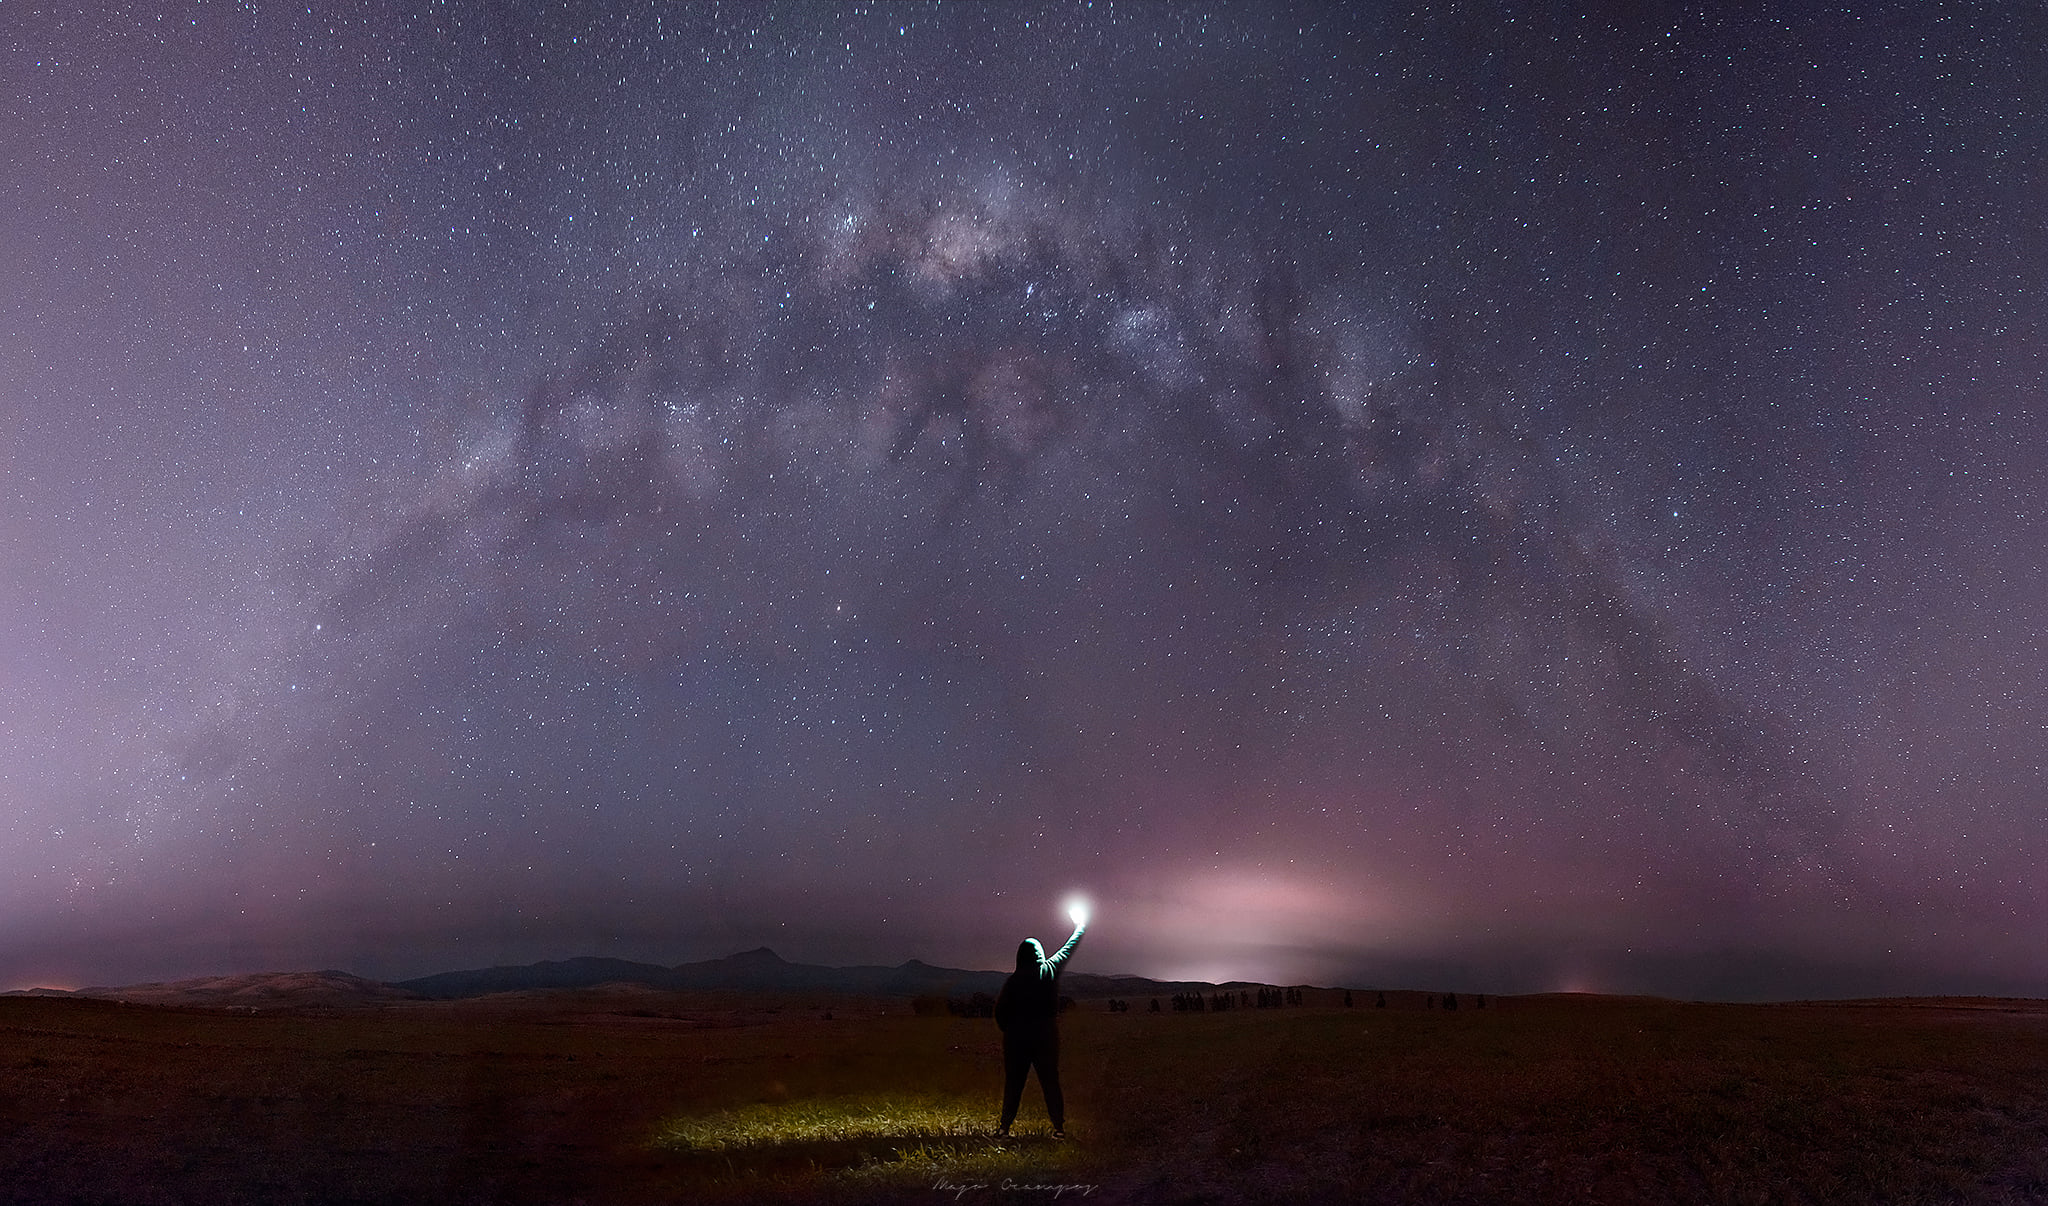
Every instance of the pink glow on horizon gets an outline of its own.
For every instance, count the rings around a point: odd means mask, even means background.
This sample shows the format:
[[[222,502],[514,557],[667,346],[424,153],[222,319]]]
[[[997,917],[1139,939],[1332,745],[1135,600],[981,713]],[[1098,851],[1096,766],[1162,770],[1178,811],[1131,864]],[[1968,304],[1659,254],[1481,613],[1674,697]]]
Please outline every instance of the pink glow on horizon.
[[[1193,872],[1152,894],[1106,906],[1104,915],[1147,935],[1151,956],[1133,970],[1162,979],[1211,981],[1246,980],[1280,983],[1304,982],[1327,974],[1345,954],[1384,940],[1405,928],[1382,892],[1350,884],[1339,886],[1312,872],[1297,868],[1275,869],[1252,866]]]

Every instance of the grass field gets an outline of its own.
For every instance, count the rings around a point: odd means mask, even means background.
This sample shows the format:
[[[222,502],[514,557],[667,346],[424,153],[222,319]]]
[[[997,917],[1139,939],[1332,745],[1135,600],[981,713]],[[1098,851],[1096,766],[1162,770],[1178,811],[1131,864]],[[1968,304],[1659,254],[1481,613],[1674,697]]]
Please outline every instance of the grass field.
[[[33,997],[0,999],[0,1203],[621,1203],[739,1201],[2048,1203],[2048,1006],[2022,1001],[1751,1006],[1576,998],[1508,998],[1446,1014],[1400,993],[1390,1009],[1336,1007],[1317,993],[1306,1008],[1191,1015],[1105,1012],[1093,1002],[1063,1022],[1070,1141],[1052,1141],[1034,1082],[1013,1139],[992,1136],[1000,1084],[998,1036],[988,1020],[912,1017],[908,1002],[596,992],[253,1016]]]

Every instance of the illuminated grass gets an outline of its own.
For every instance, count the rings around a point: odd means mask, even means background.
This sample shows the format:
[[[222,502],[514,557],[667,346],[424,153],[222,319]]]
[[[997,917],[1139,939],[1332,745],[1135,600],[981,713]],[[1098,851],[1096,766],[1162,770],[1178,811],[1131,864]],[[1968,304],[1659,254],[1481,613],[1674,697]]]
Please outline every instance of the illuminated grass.
[[[734,1154],[799,1144],[877,1140],[937,1142],[966,1138],[989,1139],[991,1132],[986,1102],[966,1103],[935,1098],[885,1097],[879,1098],[835,1099],[752,1105],[672,1122],[657,1137],[655,1145],[687,1154]]]
[[[930,1179],[934,1175],[978,1178],[1039,1175],[1067,1164],[1071,1146],[1051,1140],[1042,1127],[1022,1126],[1008,1139],[995,1135],[987,1101],[924,1096],[866,1096],[751,1105],[671,1121],[654,1137],[653,1146],[683,1158],[700,1171],[748,1181],[826,1175],[843,1185],[884,1185]]]

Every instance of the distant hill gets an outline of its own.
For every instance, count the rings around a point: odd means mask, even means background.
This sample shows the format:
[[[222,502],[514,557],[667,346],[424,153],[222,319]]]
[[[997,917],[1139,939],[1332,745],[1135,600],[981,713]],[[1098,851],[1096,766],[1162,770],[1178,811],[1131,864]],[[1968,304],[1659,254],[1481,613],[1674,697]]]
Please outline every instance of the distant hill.
[[[938,967],[914,959],[894,967],[872,966],[833,967],[789,962],[764,947],[718,959],[667,967],[615,959],[585,958],[441,973],[401,982],[397,986],[434,999],[453,999],[532,989],[592,987],[604,983],[635,983],[657,988],[760,992],[797,991],[904,997],[935,995],[954,996],[999,992],[1007,972]],[[1064,991],[1078,998],[1168,995],[1176,992],[1258,988],[1246,981],[1224,986],[1201,982],[1163,982],[1135,976],[1112,976],[1075,972],[1062,977]]]
[[[264,973],[222,977],[210,977],[113,987],[87,987],[73,991],[38,989],[4,995],[65,996],[125,1001],[140,1004],[167,1004],[233,1008],[275,1009],[345,1006],[420,999],[420,994],[386,983],[365,979],[345,972],[330,970],[315,972]]]
[[[939,967],[913,959],[895,967],[871,966],[834,967],[790,962],[764,947],[717,959],[670,966],[595,956],[440,973],[394,983],[375,982],[340,971],[269,973],[74,990],[34,989],[0,995],[73,996],[151,1004],[267,1009],[352,1006],[424,999],[451,1000],[514,992],[582,989],[608,984],[639,985],[662,990],[704,990],[746,992],[811,992],[858,996],[902,997],[994,995],[1000,991],[1006,972]],[[1248,990],[1264,986],[1238,980],[1223,985],[1074,972],[1062,977],[1063,992],[1077,998],[1169,996],[1174,993]]]
[[[442,973],[400,982],[398,987],[435,999],[467,998],[501,992],[554,988],[583,988],[608,983],[629,983],[670,990],[694,989],[756,992],[815,991],[862,995],[899,996],[970,994],[976,991],[997,992],[1003,973],[939,968],[914,959],[895,967],[870,966],[836,967],[788,962],[766,947],[722,958],[668,967],[622,960],[590,957]]]
[[[561,961],[547,961],[521,966],[497,966],[481,969],[445,972],[399,982],[397,986],[431,999],[456,999],[497,993],[543,989],[582,988],[607,983],[633,983],[667,987],[671,969],[658,965],[602,957],[579,957]]]

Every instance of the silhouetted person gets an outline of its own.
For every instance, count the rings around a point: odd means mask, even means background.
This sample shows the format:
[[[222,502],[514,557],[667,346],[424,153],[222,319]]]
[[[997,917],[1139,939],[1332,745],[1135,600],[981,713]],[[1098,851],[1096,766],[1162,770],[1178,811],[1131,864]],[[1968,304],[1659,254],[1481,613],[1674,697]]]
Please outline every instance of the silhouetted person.
[[[1085,932],[1085,924],[1077,924],[1073,933],[1057,953],[1047,957],[1038,939],[1029,937],[1018,947],[1016,969],[1004,983],[993,1013],[1003,1036],[1005,1086],[999,1134],[1007,1136],[1018,1110],[1027,1073],[1035,1067],[1045,1098],[1054,1138],[1064,1138],[1064,1111],[1058,1071],[1057,1015],[1059,1010],[1058,976]]]

